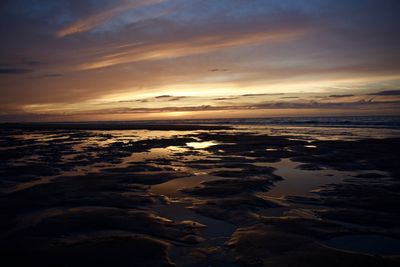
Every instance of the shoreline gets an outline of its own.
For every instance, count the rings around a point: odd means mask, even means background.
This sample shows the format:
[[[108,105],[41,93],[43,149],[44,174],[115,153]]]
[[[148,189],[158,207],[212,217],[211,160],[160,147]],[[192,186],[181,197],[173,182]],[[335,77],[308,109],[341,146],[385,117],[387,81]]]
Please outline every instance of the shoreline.
[[[7,129],[14,130],[12,129],[35,130],[148,130],[171,131],[183,131],[206,130],[229,130],[233,128],[229,126],[207,125],[176,124],[172,125],[156,124],[151,125],[149,124],[133,124],[119,123],[115,122],[107,124],[103,124],[100,122],[98,123],[6,123],[0,124],[0,129]]]

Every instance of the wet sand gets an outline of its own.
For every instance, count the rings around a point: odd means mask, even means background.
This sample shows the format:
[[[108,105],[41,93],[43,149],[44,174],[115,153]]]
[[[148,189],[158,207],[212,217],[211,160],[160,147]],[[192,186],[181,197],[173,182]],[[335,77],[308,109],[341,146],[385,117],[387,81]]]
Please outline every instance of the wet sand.
[[[261,266],[321,266],[321,261],[326,266],[400,266],[398,251],[400,232],[398,227],[400,199],[400,139],[389,135],[374,140],[355,133],[348,139],[332,139],[331,133],[324,136],[312,129],[301,136],[298,129],[291,134],[287,129],[283,134],[276,129],[247,129],[221,126],[165,125],[102,126],[94,125],[53,125],[46,128],[44,124],[22,126],[10,125],[0,127],[0,204],[2,215],[0,226],[0,251],[4,266]],[[359,237],[372,237],[385,244],[377,249],[357,241]],[[355,241],[343,248],[343,237]]]

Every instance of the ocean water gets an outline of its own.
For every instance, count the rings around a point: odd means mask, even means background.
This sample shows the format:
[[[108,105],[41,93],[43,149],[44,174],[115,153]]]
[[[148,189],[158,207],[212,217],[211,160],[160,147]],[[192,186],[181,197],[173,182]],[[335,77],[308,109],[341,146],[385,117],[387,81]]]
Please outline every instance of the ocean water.
[[[229,119],[225,120],[221,119],[215,120],[189,121],[185,121],[185,123],[193,123],[216,124],[225,124],[248,125],[280,125],[297,126],[320,127],[337,127],[360,128],[379,128],[400,129],[400,116],[357,116],[351,117],[345,116],[347,117],[290,117],[268,118],[235,119]]]
[[[151,121],[134,121],[112,122],[103,122],[107,124],[147,125],[175,125],[179,124],[198,125],[219,125],[232,127],[232,130],[222,132],[230,132],[241,131],[279,136],[290,136],[304,140],[352,140],[369,139],[396,138],[400,137],[400,116],[343,116],[341,117],[290,117],[268,118],[250,118],[228,119],[165,120]]]
[[[158,135],[162,136],[166,135],[175,135],[189,134],[202,131],[220,133],[230,133],[245,132],[257,134],[267,134],[273,136],[283,136],[312,141],[313,140],[356,140],[365,139],[400,138],[400,116],[344,116],[340,117],[286,117],[264,118],[213,119],[179,120],[124,121],[81,122],[45,123],[39,123],[41,127],[36,130],[46,130],[46,125],[52,126],[57,125],[93,125],[95,129],[97,125],[108,125],[111,131],[114,126],[139,126],[162,126],[166,129],[160,131],[150,129],[146,130],[133,131],[139,136],[144,137]],[[174,131],[174,125],[192,125],[227,126],[231,129],[218,130],[216,129],[210,130],[200,130],[194,131],[189,129],[187,130]],[[122,130],[119,134],[126,135],[130,131]],[[115,127],[114,134],[119,130]],[[167,129],[169,125],[172,129]]]
[[[400,129],[400,115],[398,116],[352,116],[330,117],[285,117],[263,118],[248,118],[226,119],[200,119],[192,120],[188,119],[182,120],[163,120],[141,121],[108,122],[103,122],[110,124],[116,123],[135,124],[159,124],[163,125],[184,124],[191,124],[198,125],[202,124],[211,125],[233,125],[266,126],[291,126],[314,127],[325,127],[364,128]]]

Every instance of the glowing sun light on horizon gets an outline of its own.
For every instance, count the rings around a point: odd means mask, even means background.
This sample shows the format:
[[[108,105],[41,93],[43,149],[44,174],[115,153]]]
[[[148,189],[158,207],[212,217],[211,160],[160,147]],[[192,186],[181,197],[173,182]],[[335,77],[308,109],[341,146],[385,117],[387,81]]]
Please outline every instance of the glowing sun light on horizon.
[[[163,116],[168,117],[179,117],[186,116],[192,114],[192,112],[180,111],[182,112],[167,112],[162,114]]]

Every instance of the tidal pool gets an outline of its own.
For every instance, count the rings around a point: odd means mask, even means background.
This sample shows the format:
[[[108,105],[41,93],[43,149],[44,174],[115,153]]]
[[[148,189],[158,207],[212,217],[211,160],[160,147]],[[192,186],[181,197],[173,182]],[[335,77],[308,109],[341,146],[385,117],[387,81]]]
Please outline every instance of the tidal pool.
[[[235,226],[225,221],[219,220],[204,216],[191,210],[183,203],[173,202],[168,205],[156,205],[152,207],[152,210],[156,212],[162,216],[175,221],[193,221],[204,225],[205,227],[202,232],[205,238],[211,239],[218,238],[229,238],[235,230],[236,228]]]
[[[342,182],[344,179],[349,178],[355,173],[351,172],[347,172],[332,170],[320,170],[316,171],[310,170],[304,170],[296,168],[301,164],[288,159],[283,159],[276,163],[261,163],[258,165],[268,166],[276,168],[275,174],[282,177],[284,180],[275,183],[273,187],[268,192],[262,193],[260,195],[273,198],[281,198],[285,196],[312,196],[312,191],[323,185]]]

